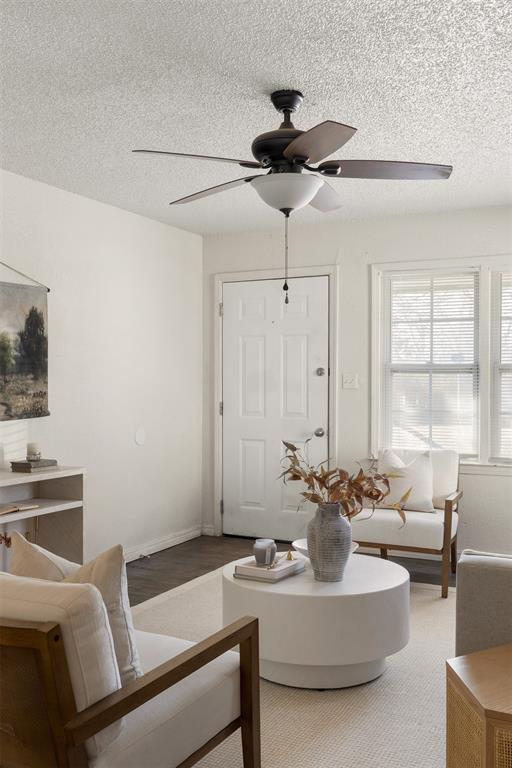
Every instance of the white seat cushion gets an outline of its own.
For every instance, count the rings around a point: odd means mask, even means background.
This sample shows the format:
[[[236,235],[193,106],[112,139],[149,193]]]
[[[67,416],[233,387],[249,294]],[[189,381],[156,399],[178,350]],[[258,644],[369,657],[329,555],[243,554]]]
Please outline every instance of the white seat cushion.
[[[396,510],[378,508],[372,513],[371,509],[363,509],[357,516],[352,519],[352,534],[354,542],[362,542],[377,543],[407,547],[416,547],[440,550],[443,545],[444,521],[444,512],[436,509],[430,514],[414,511],[405,511],[407,523],[403,524]],[[458,514],[454,512],[452,516],[452,527],[451,536],[454,537],[457,531],[458,521]]]
[[[221,730],[240,715],[239,656],[236,652],[228,652],[140,707],[125,717],[125,727],[117,740],[90,765],[94,768],[174,768]],[[168,636],[136,631],[136,640],[143,668],[146,672],[195,644]]]

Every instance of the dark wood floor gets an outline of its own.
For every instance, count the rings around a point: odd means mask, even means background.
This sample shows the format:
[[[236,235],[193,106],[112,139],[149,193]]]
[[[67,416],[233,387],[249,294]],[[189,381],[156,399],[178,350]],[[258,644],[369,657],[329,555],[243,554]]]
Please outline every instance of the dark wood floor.
[[[235,559],[252,554],[253,539],[228,536],[216,537],[202,536],[192,540],[129,563],[127,567],[130,602],[135,605],[168,590],[218,568]],[[409,558],[390,557],[389,559],[402,565],[409,571],[412,581],[440,585],[441,564],[435,561]],[[451,575],[450,585],[455,586],[455,576]],[[283,544],[279,549],[283,549],[287,546]]]

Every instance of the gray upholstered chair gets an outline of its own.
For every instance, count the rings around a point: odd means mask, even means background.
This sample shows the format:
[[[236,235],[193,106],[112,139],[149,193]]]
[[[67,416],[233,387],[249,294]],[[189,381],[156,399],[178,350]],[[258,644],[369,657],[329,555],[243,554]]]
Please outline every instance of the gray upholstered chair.
[[[495,554],[468,550],[464,550],[459,560],[457,570],[456,621],[456,656],[463,655],[505,644],[512,643],[512,554]]]

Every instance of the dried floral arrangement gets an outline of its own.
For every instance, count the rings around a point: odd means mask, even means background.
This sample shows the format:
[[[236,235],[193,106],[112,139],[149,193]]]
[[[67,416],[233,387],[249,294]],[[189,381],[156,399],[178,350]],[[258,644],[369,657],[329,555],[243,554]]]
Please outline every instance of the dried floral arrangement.
[[[283,441],[286,451],[281,463],[284,471],[280,475],[284,483],[288,481],[304,481],[307,490],[300,492],[305,499],[316,504],[339,503],[341,513],[349,520],[358,514],[366,503],[373,511],[376,505],[384,500],[390,491],[389,475],[380,474],[377,470],[377,463],[375,459],[370,460],[369,468],[365,470],[361,467],[357,473],[352,474],[341,468],[326,468],[327,460],[315,466],[310,464],[307,455],[307,440],[302,451],[293,444]],[[398,503],[390,504],[390,508],[395,509],[405,524],[406,518],[403,508],[411,492],[411,487],[402,497]]]

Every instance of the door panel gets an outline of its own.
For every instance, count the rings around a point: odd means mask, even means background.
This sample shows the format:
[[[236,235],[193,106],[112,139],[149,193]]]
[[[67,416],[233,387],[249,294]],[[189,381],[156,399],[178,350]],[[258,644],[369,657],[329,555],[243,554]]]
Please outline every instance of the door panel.
[[[240,402],[241,406],[240,413],[241,418],[265,418],[265,336],[241,336],[240,341]]]
[[[309,462],[317,464],[328,457],[328,276],[293,279],[290,283],[289,304],[285,305],[281,279],[227,283],[223,287],[223,492],[224,510],[223,527],[224,533],[253,536],[267,536],[288,540],[303,536],[314,506],[301,501],[301,483],[284,484],[278,478],[284,453],[283,439],[302,446],[308,438],[313,438],[308,445]],[[326,432],[321,438],[312,436],[319,426]],[[325,375],[317,375],[320,368],[325,370]]]
[[[265,483],[265,440],[258,440],[242,439],[240,442],[240,503],[243,508],[253,508],[264,509],[265,503],[264,493]]]
[[[282,403],[281,418],[294,418],[307,419],[307,392],[308,388],[307,365],[308,354],[307,353],[308,339],[306,335],[297,336],[289,335],[281,336],[282,348],[281,355],[283,370],[281,399]]]

